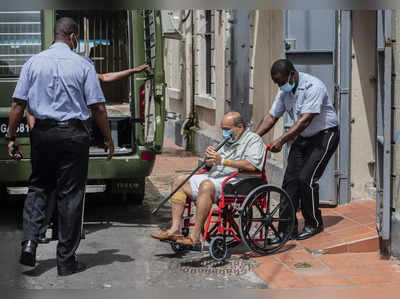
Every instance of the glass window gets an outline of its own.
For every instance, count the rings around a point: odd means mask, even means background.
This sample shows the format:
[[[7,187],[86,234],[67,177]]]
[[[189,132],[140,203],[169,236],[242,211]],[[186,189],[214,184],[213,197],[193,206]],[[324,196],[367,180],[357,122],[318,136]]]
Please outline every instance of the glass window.
[[[24,63],[32,56],[38,53],[42,50],[41,15],[40,11],[0,11],[0,77],[18,77]]]

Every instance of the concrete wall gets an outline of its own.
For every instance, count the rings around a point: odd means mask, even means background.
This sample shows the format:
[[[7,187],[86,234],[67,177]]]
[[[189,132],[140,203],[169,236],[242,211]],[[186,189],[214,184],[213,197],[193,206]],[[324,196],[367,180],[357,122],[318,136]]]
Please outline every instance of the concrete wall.
[[[392,215],[391,241],[392,253],[395,257],[400,257],[400,143],[398,142],[393,145],[393,168],[392,173],[394,174],[392,190],[393,198],[393,208],[395,209]],[[400,127],[400,76],[396,76],[394,79],[394,101],[393,105],[395,108],[393,112],[393,129],[395,134]],[[400,10],[395,10],[393,16],[393,39],[400,41]],[[396,41],[393,45],[393,53],[394,73],[400,73],[400,44]]]
[[[375,110],[376,98],[376,11],[354,11],[352,14],[352,29],[353,33],[352,44],[353,53],[352,66],[352,90],[351,94],[352,102],[352,116],[354,120],[352,125],[351,144],[351,181],[353,184],[351,191],[352,198],[364,198],[368,197],[367,188],[373,185],[373,178],[370,174],[368,166],[368,162],[374,160],[376,114]]]
[[[393,147],[393,173],[396,175],[393,183],[393,206],[395,209],[397,216],[400,217],[400,142],[398,141]],[[394,118],[393,125],[394,132],[395,134],[400,127],[400,76],[396,76],[394,79],[394,107],[395,107],[393,115]],[[399,74],[400,70],[400,44],[397,42],[393,44],[394,58],[394,72]],[[400,39],[400,10],[396,10],[393,16],[394,20],[394,28],[393,37],[396,41]]]
[[[251,83],[253,104],[253,121],[255,128],[271,107],[278,89],[271,79],[270,72],[270,68],[275,60],[283,57],[283,11],[279,10],[257,10],[254,24],[253,61],[253,82]],[[283,124],[281,119],[271,131],[263,137],[265,144],[269,143],[283,133]],[[279,161],[282,160],[282,153],[277,154],[273,154],[272,158]]]
[[[374,80],[376,69],[376,39],[376,11],[354,11],[353,16],[353,36],[352,45],[353,49],[352,98],[352,115],[354,119],[352,126],[351,178],[354,185],[352,192],[352,198],[367,198],[366,187],[372,185],[373,178],[369,173],[368,163],[374,159],[376,81]],[[229,11],[217,10],[213,12],[214,49],[212,58],[213,72],[212,76],[215,86],[211,95],[206,95],[202,93],[204,82],[201,72],[202,62],[204,62],[202,33],[201,23],[204,13],[200,11],[195,11],[194,16],[195,79],[196,95],[194,101],[194,109],[198,119],[199,129],[196,133],[195,144],[197,153],[202,153],[206,146],[218,140],[220,135],[220,121],[225,111],[229,110],[229,90],[230,86],[229,69],[229,54],[230,38]],[[250,58],[252,69],[250,79],[250,102],[253,106],[252,115],[253,128],[255,128],[271,106],[278,88],[272,82],[269,71],[271,64],[277,59],[283,57],[283,11],[265,10],[255,10],[250,12],[249,18],[252,43]],[[193,99],[192,92],[192,52],[191,20],[189,19],[181,28],[183,35],[182,41],[166,40],[166,69],[168,89],[167,111],[179,113],[178,120],[170,120],[167,125],[167,136],[173,136],[175,141],[179,144],[180,130],[185,119],[191,116]],[[279,122],[272,131],[264,136],[265,143],[269,143],[283,133],[283,124]],[[273,164],[279,168],[282,164],[282,153],[272,155]]]
[[[165,38],[164,51],[165,75],[167,87],[166,92],[166,101],[167,119],[165,131],[166,136],[171,139],[177,144],[181,146],[185,146],[185,141],[182,135],[182,128],[185,122],[190,116],[192,112],[192,80],[191,76],[192,68],[192,37],[191,17],[178,28],[181,33],[181,39],[173,39]]]

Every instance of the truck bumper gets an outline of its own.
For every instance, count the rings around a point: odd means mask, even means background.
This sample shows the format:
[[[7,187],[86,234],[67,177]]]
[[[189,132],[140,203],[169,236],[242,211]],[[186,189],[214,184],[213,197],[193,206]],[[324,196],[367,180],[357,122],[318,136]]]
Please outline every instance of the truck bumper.
[[[150,175],[156,160],[142,160],[141,152],[138,154],[126,156],[115,156],[110,160],[106,160],[106,157],[90,157],[89,161],[88,176],[88,180],[97,179],[119,179],[142,178]],[[30,160],[28,159],[24,159],[20,161],[8,160],[0,160],[0,184],[9,183],[19,183],[28,181],[32,170]]]

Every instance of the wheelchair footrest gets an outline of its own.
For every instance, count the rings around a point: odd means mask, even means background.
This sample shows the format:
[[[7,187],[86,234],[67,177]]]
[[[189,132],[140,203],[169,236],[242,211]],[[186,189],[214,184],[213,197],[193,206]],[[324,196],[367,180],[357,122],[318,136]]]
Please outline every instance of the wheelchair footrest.
[[[209,249],[205,247],[200,244],[196,245],[185,245],[181,244],[179,245],[182,245],[184,250],[191,251],[197,251],[201,252],[202,251],[207,250]],[[159,241],[171,244],[179,244],[175,241],[169,240],[161,240]]]

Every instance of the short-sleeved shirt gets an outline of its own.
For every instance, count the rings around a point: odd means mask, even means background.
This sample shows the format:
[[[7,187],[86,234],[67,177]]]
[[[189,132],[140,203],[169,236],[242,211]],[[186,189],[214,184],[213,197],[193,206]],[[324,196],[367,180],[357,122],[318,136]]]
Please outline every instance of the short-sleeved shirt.
[[[226,143],[218,152],[222,158],[234,160],[246,160],[250,162],[254,167],[260,171],[262,170],[263,166],[264,157],[266,148],[264,142],[258,134],[254,133],[249,129],[246,129],[243,133],[238,140],[231,144]],[[234,168],[222,165],[213,165],[213,166],[208,173],[209,176],[215,178],[226,176],[228,176],[238,170]]]
[[[303,114],[308,113],[316,114],[307,128],[299,134],[304,137],[309,137],[314,135],[322,130],[337,126],[338,124],[337,114],[330,98],[325,84],[317,78],[306,73],[299,72],[299,82],[295,93],[279,91],[269,112],[272,116],[277,118],[281,117],[284,113],[286,111],[294,122],[297,122]]]
[[[27,101],[28,110],[36,119],[53,119],[59,121],[63,121],[71,119],[76,119],[85,120],[89,118],[88,106],[96,103],[105,102],[104,95],[96,72],[93,63],[72,51],[65,43],[55,43],[47,50],[33,56],[23,65],[18,83],[12,97]]]

